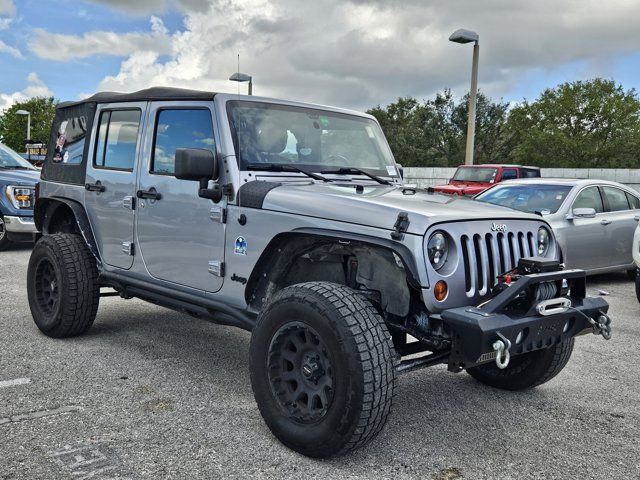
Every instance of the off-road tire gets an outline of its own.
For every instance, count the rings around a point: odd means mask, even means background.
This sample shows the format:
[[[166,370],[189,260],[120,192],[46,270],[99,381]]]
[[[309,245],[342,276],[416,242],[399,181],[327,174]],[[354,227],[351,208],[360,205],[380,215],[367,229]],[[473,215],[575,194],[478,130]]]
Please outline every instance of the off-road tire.
[[[27,276],[27,289],[29,304],[33,318],[38,328],[47,336],[61,338],[79,335],[91,327],[97,312],[100,293],[96,260],[89,250],[81,236],[74,234],[55,234],[43,236],[36,244],[29,260]]]
[[[11,242],[8,237],[8,235],[6,229],[6,225],[4,222],[4,218],[1,214],[0,217],[0,251],[6,250],[9,246],[10,246]]]
[[[261,313],[252,334],[250,353],[251,384],[258,407],[267,425],[275,436],[286,446],[306,456],[321,458],[344,454],[367,443],[383,429],[391,409],[396,381],[397,358],[389,332],[382,318],[370,303],[351,289],[342,285],[325,282],[309,282],[286,287],[277,293]],[[279,332],[285,331],[290,325],[307,326],[317,333],[317,341],[325,346],[332,373],[332,398],[323,416],[306,423],[287,410],[276,390],[285,385],[270,377],[273,373],[272,352],[278,344]]]
[[[575,339],[571,338],[551,347],[512,357],[508,366],[502,370],[493,363],[485,364],[467,369],[468,373],[475,379],[482,383],[496,388],[515,391],[532,388],[542,384],[552,379],[565,367],[572,353]]]

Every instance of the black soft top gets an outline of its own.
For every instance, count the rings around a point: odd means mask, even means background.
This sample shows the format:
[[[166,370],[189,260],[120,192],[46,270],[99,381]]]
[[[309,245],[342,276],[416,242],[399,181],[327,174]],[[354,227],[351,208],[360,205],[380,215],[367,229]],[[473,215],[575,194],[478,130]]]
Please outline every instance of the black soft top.
[[[166,87],[154,87],[130,93],[110,92],[100,92],[80,101],[68,102],[63,102],[58,104],[57,108],[62,109],[89,103],[94,103],[98,104],[103,103],[128,102],[149,101],[180,100],[200,100],[205,101],[214,99],[215,93],[211,92],[178,88]]]

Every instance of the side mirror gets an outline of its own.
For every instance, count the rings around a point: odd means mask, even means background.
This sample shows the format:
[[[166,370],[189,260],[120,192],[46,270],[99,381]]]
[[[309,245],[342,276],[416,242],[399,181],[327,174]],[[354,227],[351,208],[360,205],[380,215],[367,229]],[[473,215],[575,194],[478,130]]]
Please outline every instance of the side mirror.
[[[594,218],[596,215],[596,210],[593,208],[575,208],[572,210],[572,214],[570,219],[577,218]]]
[[[220,186],[216,184],[213,189],[208,188],[208,181],[217,179],[219,175],[219,169],[216,157],[209,149],[178,148],[175,154],[175,178],[183,180],[199,181],[199,190],[198,195],[203,198],[207,198],[212,200],[217,203],[222,199],[222,190]]]
[[[398,163],[397,162],[397,167],[399,175],[402,180],[404,180],[404,169],[402,165]]]

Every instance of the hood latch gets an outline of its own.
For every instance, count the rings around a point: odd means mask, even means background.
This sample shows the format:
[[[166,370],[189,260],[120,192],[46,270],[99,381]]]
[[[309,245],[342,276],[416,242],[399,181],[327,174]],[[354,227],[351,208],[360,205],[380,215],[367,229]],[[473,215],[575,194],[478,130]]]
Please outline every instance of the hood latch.
[[[402,240],[404,237],[404,232],[406,232],[410,224],[407,212],[399,212],[396,221],[394,225],[394,231],[390,234],[392,239],[397,240]]]

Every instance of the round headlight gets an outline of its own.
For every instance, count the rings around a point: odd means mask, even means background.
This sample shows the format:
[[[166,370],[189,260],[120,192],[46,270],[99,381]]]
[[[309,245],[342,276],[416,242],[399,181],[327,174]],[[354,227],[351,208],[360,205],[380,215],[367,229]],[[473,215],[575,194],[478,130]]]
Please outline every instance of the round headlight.
[[[443,233],[438,231],[430,236],[427,246],[427,255],[434,269],[438,270],[446,263],[449,248],[447,238]]]
[[[544,256],[547,254],[551,240],[551,236],[549,231],[544,227],[540,227],[538,231],[537,240],[537,250],[538,256]]]

